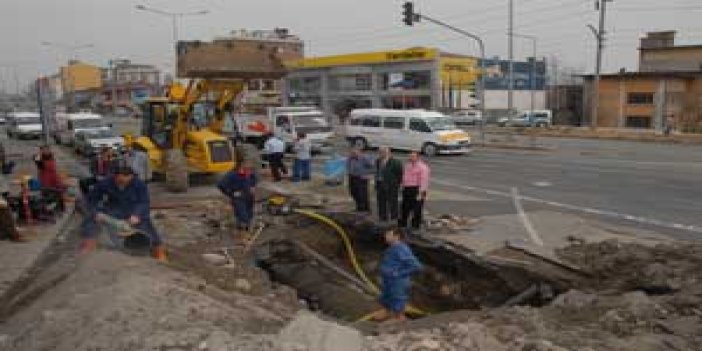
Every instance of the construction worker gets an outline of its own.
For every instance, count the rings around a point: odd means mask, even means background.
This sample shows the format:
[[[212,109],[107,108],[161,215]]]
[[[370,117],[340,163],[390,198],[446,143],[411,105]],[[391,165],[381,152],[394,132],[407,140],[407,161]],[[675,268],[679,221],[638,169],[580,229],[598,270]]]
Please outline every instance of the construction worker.
[[[105,225],[108,219],[124,221],[136,230],[146,234],[150,240],[153,257],[162,262],[166,261],[166,252],[161,239],[150,218],[150,202],[148,189],[144,182],[135,177],[133,170],[127,164],[121,164],[113,169],[112,175],[97,182],[87,196],[87,210],[82,227],[83,240],[81,244],[81,253],[87,253],[93,251],[96,247],[96,237],[100,229],[105,227],[115,243],[116,234],[111,227]]]
[[[281,173],[282,174],[287,176],[288,172],[283,160],[285,149],[285,142],[283,141],[272,133],[268,133],[268,138],[264,145],[264,151],[267,157],[274,181],[279,183],[282,179]]]
[[[307,138],[306,134],[301,132],[297,136],[293,149],[295,152],[295,158],[293,166],[293,182],[308,181],[311,179],[311,160],[312,146],[311,141]]]
[[[65,207],[64,202],[64,195],[66,188],[63,181],[58,173],[57,164],[52,151],[48,145],[44,145],[40,147],[40,152],[34,156],[34,161],[37,167],[39,183],[41,187],[41,194],[45,201],[55,203],[58,207],[58,211],[63,211]]]
[[[398,220],[399,206],[399,189],[402,181],[403,171],[403,166],[401,162],[393,157],[389,147],[381,147],[379,150],[379,156],[376,162],[376,177],[375,181],[376,187],[376,197],[378,209],[379,220],[384,222],[389,220],[394,221]]]
[[[219,182],[217,187],[231,202],[236,220],[237,229],[241,231],[248,231],[251,229],[252,221],[254,215],[255,189],[257,182],[257,177],[250,160],[244,160],[234,169],[225,174]]]
[[[411,225],[412,229],[420,229],[422,222],[422,215],[424,203],[426,199],[429,184],[430,170],[427,164],[422,161],[417,152],[411,152],[409,159],[404,166],[402,182],[402,201],[401,214],[398,223],[400,228],[406,228],[408,223],[409,216],[412,216]]]
[[[355,203],[355,211],[361,213],[370,213],[370,208],[368,189],[369,181],[375,173],[373,160],[368,156],[364,154],[360,148],[352,148],[347,161],[348,184],[349,192]]]
[[[405,308],[409,299],[409,292],[411,285],[411,276],[418,271],[422,269],[422,266],[409,247],[403,240],[403,233],[401,229],[396,228],[385,232],[384,238],[388,246],[380,264],[380,272],[382,281],[381,292],[379,301],[384,310],[381,315],[375,317],[379,320],[387,320],[402,321],[406,319],[405,312]]]

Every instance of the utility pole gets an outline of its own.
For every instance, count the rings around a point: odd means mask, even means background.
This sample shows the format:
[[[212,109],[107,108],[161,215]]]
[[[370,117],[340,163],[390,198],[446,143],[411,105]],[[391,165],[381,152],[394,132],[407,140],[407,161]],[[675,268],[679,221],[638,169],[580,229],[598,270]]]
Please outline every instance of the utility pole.
[[[508,9],[508,115],[511,116],[514,105],[514,101],[513,97],[514,91],[514,52],[513,48],[514,28],[514,4],[513,0],[509,0]]]
[[[49,133],[46,112],[44,109],[43,90],[43,86],[45,82],[45,78],[39,76],[35,82],[37,105],[42,127],[42,137],[43,144],[48,144],[49,138]]]
[[[484,120],[485,117],[485,100],[484,67],[486,58],[485,55],[485,47],[482,38],[474,34],[445,23],[441,21],[419,13],[414,11],[413,3],[408,1],[403,3],[403,21],[405,25],[410,26],[422,19],[453,31],[470,38],[478,43],[480,52],[479,73],[479,100],[481,115]],[[484,144],[484,137],[483,122],[479,123],[481,143],[482,141]]]
[[[117,83],[116,70],[114,59],[110,59],[109,62],[110,75],[111,93],[111,101],[113,117],[117,115],[117,98],[116,87]]]
[[[531,91],[530,102],[530,112],[533,118],[534,111],[535,107],[535,99],[536,79],[537,75],[536,70],[537,41],[537,37],[532,35],[516,34],[512,32],[512,37],[517,37],[530,40],[532,43],[532,57],[531,72],[530,87]]]
[[[602,56],[605,38],[605,23],[607,3],[609,2],[613,2],[613,0],[596,0],[595,4],[596,6],[596,10],[599,10],[599,22],[598,29],[596,29],[591,25],[588,26],[595,36],[597,41],[597,48],[595,73],[591,103],[592,107],[591,116],[591,128],[596,129],[598,124],[599,102],[599,95],[600,79],[602,63]]]

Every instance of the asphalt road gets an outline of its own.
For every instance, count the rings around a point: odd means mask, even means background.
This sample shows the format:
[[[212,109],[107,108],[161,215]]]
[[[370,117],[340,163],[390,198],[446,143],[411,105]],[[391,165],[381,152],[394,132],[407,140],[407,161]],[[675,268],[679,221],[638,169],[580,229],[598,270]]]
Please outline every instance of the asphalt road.
[[[574,213],[607,221],[637,226],[681,238],[702,238],[702,147],[666,144],[616,141],[540,138],[538,142],[553,147],[554,151],[524,151],[489,149],[477,150],[472,155],[459,157],[438,157],[430,160],[435,188],[453,193],[486,197],[492,201],[482,201],[455,203],[448,202],[433,204],[437,211],[449,210],[475,215],[514,213],[515,209],[511,200],[514,187],[522,199],[527,210],[538,208]]]

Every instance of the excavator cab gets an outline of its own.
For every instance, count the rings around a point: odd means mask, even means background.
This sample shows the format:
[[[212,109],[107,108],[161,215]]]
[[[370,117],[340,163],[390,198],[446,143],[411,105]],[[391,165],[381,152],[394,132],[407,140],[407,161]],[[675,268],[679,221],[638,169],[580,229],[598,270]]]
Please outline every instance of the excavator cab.
[[[193,106],[185,108],[183,104],[170,98],[151,98],[146,101],[142,107],[143,111],[141,136],[133,140],[133,147],[147,151],[153,172],[163,176],[169,189],[178,192],[186,191],[189,185],[189,174],[212,174],[226,172],[235,166],[233,149],[227,138],[205,126],[193,117]]]

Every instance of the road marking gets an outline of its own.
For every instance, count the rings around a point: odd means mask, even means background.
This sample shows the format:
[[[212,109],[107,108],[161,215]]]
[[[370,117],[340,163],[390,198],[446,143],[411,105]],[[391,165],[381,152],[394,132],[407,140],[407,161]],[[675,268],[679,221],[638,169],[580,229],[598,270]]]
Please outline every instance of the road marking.
[[[685,231],[702,234],[702,227],[694,225],[690,225],[671,222],[650,218],[621,213],[613,211],[580,206],[553,201],[527,196],[520,196],[521,200],[542,204],[574,211],[626,220],[632,222],[665,228]],[[512,197],[512,193],[489,189],[463,185],[443,180],[434,179],[433,183],[444,186],[454,187],[466,190],[495,196],[506,197]]]
[[[533,182],[532,185],[538,187],[549,187],[553,185],[551,182],[545,181],[536,181],[538,182]]]
[[[521,204],[520,198],[517,187],[512,187],[511,192],[514,205],[517,212],[521,220],[532,241],[536,244],[540,246],[544,246],[543,241],[540,236],[533,227],[531,222],[525,212]]]

